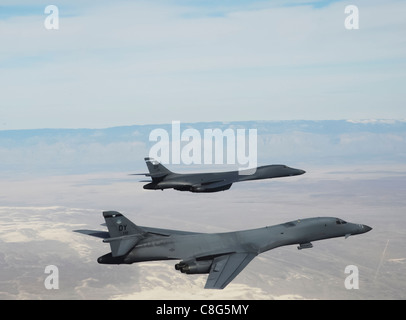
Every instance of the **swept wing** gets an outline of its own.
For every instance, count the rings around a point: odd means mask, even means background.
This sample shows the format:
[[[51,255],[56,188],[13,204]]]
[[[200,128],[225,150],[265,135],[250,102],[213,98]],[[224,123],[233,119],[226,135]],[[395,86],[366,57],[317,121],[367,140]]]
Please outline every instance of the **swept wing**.
[[[210,272],[204,289],[222,289],[226,287],[248,264],[257,254],[255,253],[247,252],[245,253],[233,253],[216,257],[214,259],[210,269]]]

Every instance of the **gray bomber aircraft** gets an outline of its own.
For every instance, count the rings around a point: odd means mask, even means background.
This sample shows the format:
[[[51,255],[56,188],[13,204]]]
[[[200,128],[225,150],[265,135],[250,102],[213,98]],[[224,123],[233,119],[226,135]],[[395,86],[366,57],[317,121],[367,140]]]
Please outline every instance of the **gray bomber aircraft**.
[[[187,191],[198,193],[203,192],[217,192],[229,189],[234,182],[274,178],[300,175],[306,172],[303,170],[291,168],[285,165],[268,165],[259,167],[254,170],[239,171],[219,172],[199,173],[183,174],[175,173],[169,170],[155,159],[147,157],[145,160],[150,173],[138,174],[134,175],[143,175],[151,177],[152,181],[142,187],[145,189],[152,190],[176,189],[174,190]]]
[[[349,223],[338,218],[326,217],[308,218],[256,229],[222,233],[198,233],[137,226],[117,211],[106,211],[102,213],[109,231],[75,230],[77,232],[97,237],[102,238],[104,243],[110,243],[111,252],[98,258],[98,264],[129,264],[146,261],[167,260],[182,260],[175,265],[175,269],[187,274],[209,274],[205,285],[205,289],[223,289],[246,267],[251,260],[259,254],[277,247],[298,244],[298,249],[313,248],[312,241],[361,234],[370,231],[371,227],[361,224]]]

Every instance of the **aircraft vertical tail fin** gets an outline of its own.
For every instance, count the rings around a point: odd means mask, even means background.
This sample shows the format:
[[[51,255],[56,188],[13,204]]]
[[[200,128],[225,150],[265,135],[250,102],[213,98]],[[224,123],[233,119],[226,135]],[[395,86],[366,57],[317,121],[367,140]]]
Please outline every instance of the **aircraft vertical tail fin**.
[[[103,242],[110,244],[113,258],[127,254],[145,235],[146,231],[141,228],[137,226],[124,216],[120,213],[115,211],[104,211],[103,213],[109,233],[110,237],[103,240]]]
[[[173,172],[169,170],[164,166],[156,160],[152,158],[148,157],[144,158],[144,159],[148,168],[150,175],[153,180],[156,179],[161,178],[169,174],[173,173]]]

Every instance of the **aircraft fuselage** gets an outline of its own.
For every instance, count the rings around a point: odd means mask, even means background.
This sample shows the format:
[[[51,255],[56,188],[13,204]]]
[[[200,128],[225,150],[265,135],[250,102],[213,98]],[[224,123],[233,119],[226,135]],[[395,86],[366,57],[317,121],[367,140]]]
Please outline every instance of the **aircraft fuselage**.
[[[291,168],[284,165],[268,165],[257,168],[237,171],[202,173],[188,174],[182,174],[170,172],[160,177],[155,177],[151,183],[144,185],[144,189],[155,190],[173,189],[181,191],[202,192],[215,192],[229,189],[234,182],[275,178],[300,175],[306,172],[303,170]]]
[[[258,254],[282,246],[298,244],[301,245],[309,244],[313,241],[358,234],[368,232],[371,228],[361,224],[348,223],[338,218],[325,217],[297,220],[277,225],[255,229],[223,233],[194,233],[183,235],[171,235],[167,236],[157,235],[150,236],[142,240],[125,256],[113,258],[110,253],[98,259],[99,263],[128,264],[145,261],[181,259],[185,257],[199,257],[202,261],[205,257],[211,259],[219,254],[239,252],[255,252]]]

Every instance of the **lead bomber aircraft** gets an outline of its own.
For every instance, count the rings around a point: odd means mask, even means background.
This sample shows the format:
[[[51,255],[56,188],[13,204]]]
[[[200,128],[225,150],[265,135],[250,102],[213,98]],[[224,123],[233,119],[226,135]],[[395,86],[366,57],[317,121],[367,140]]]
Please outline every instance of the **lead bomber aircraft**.
[[[305,174],[304,170],[292,168],[285,165],[276,164],[263,166],[252,169],[248,169],[240,171],[216,172],[183,174],[172,172],[156,160],[152,158],[148,157],[144,159],[150,173],[134,174],[132,175],[143,175],[151,177],[152,181],[148,181],[149,183],[143,186],[144,189],[151,190],[155,190],[174,189],[180,191],[188,191],[197,193],[206,192],[216,192],[230,189],[231,185],[236,182],[292,176]]]
[[[129,264],[146,261],[165,260],[182,260],[175,265],[175,269],[187,274],[209,274],[205,285],[205,289],[223,289],[259,254],[277,247],[298,244],[298,250],[314,247],[311,242],[326,239],[361,234],[370,231],[371,227],[361,224],[348,223],[342,219],[330,217],[309,218],[256,229],[222,233],[201,233],[137,226],[119,212],[113,211],[104,211],[103,216],[109,231],[79,230],[73,231],[104,239],[104,243],[110,243],[111,252],[98,258],[98,264]]]

